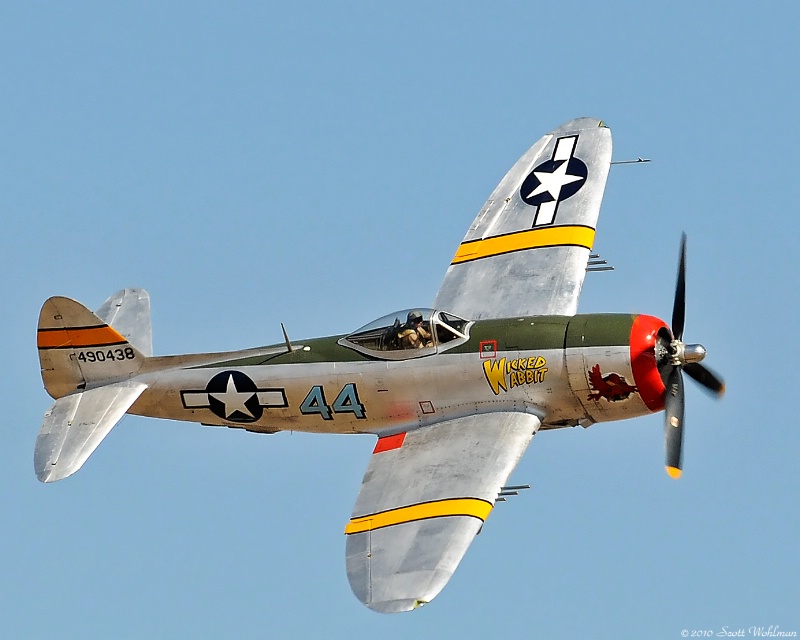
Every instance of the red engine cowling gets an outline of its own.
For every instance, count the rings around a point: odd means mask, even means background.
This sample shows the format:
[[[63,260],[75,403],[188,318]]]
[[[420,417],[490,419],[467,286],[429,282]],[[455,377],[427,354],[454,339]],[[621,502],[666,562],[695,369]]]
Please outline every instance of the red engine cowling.
[[[640,396],[649,410],[654,412],[662,410],[664,406],[666,387],[657,366],[655,349],[660,335],[671,340],[671,333],[667,325],[660,319],[645,315],[637,315],[634,320],[630,335],[630,359],[633,376]]]

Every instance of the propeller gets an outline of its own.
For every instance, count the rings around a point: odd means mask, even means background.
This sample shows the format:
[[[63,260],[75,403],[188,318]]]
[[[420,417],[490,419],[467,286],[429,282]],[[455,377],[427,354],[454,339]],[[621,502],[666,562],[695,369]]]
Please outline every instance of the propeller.
[[[718,375],[700,363],[706,356],[706,349],[701,344],[687,344],[683,342],[685,319],[685,287],[686,233],[682,237],[676,289],[673,307],[671,336],[664,329],[659,335],[656,350],[658,366],[666,386],[665,409],[665,448],[667,473],[674,478],[680,477],[682,470],[683,429],[685,404],[684,397],[683,371],[710,393],[718,397],[724,394],[725,384]]]

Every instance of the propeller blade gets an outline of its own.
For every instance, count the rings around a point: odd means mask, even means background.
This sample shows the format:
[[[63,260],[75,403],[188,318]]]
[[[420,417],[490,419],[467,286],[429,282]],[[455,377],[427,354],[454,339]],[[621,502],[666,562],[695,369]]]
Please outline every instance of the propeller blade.
[[[698,363],[689,363],[682,368],[687,374],[711,393],[719,397],[725,394],[725,383],[718,375],[703,365]]]
[[[678,274],[673,309],[671,328],[675,339],[682,340],[685,321],[685,268],[686,246],[686,233],[682,234]]]
[[[684,410],[684,391],[681,367],[673,366],[668,376],[665,404],[665,439],[666,469],[671,478],[680,478],[682,466],[682,453]]]

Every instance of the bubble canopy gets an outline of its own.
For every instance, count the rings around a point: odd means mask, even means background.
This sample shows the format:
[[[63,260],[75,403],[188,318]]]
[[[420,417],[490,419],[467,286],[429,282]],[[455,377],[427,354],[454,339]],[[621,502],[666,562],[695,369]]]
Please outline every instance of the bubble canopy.
[[[353,333],[339,340],[341,345],[380,359],[397,360],[416,358],[434,354],[451,348],[466,341],[471,322],[452,314],[427,308],[413,308],[399,311],[382,317],[362,327]]]

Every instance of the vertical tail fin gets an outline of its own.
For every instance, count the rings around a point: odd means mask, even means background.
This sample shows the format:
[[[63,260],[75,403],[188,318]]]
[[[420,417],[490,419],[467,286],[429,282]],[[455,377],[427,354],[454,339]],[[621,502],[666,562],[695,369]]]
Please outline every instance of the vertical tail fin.
[[[119,291],[107,299],[94,313],[103,321],[112,326],[146,356],[152,356],[152,334],[150,316],[150,298],[148,293],[145,289],[127,288]]]
[[[45,302],[40,313],[37,340],[43,382],[48,393],[56,399],[71,393],[126,380],[137,373],[147,357],[125,337],[97,315],[76,301],[65,297],[52,297]],[[124,301],[124,292],[120,292],[108,300],[99,311],[108,317],[116,307],[115,300]],[[149,299],[145,291],[147,316],[149,316]],[[149,338],[149,317],[145,317],[147,332]]]

